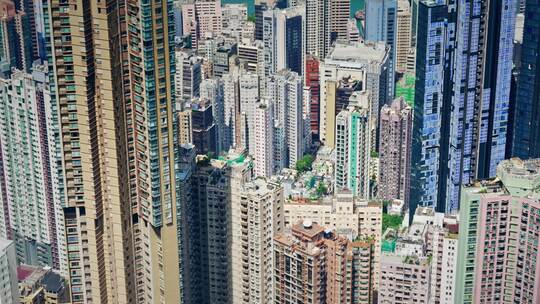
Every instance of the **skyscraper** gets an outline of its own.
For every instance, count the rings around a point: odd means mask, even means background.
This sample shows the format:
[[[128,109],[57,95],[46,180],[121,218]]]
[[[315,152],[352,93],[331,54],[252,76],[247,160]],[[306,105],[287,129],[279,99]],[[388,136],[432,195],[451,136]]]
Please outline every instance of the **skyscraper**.
[[[237,115],[235,123],[237,123],[236,132],[242,139],[241,143],[244,148],[248,149],[249,153],[255,150],[255,135],[254,118],[255,110],[260,102],[260,81],[256,74],[252,73],[243,73],[238,76],[239,96],[238,94],[239,106],[239,110],[242,115],[244,115],[244,119],[240,119],[240,115]],[[245,121],[245,129],[240,126],[240,121]]]
[[[301,75],[303,74],[304,68],[305,40],[305,10],[303,6],[299,6],[280,10],[277,9],[265,11],[263,15],[263,32],[264,54],[264,65],[266,77],[283,69],[289,69]]]
[[[436,206],[438,211],[454,212],[458,209],[460,184],[467,183],[476,178],[483,178],[495,175],[496,164],[504,158],[506,141],[512,64],[511,60],[512,56],[516,2],[509,1],[504,5],[496,1],[491,1],[485,5],[467,3],[447,4],[431,1],[419,1],[416,42],[415,130],[413,134],[413,190],[415,197],[410,199],[424,205]],[[464,26],[462,20],[473,23],[478,23],[479,27]],[[490,22],[485,21],[490,16]]]
[[[177,50],[175,53],[175,65],[176,63],[174,78],[174,82],[176,90],[175,100],[177,105],[177,110],[181,109],[184,102],[189,102],[193,98],[199,97],[200,91],[200,86],[202,79],[202,64],[201,59],[197,57],[194,53],[188,50]]]
[[[371,129],[369,108],[366,100],[365,104],[351,105],[346,109],[341,111],[336,118],[336,141],[335,146],[336,152],[336,174],[335,187],[336,191],[340,189],[348,189],[356,196],[367,199],[370,197],[370,181],[371,177],[369,172]]]
[[[274,259],[274,246],[273,239],[275,235],[283,231],[283,189],[281,185],[263,178],[258,178],[251,181],[240,181],[242,186],[238,191],[232,193],[232,242],[231,246],[232,266],[232,287],[233,303],[269,303],[274,301],[274,275],[273,271]]]
[[[172,0],[153,3],[138,1],[125,4],[117,1],[91,3],[87,1],[68,2],[53,0],[48,3],[50,33],[52,44],[56,101],[58,105],[65,176],[65,221],[68,241],[73,242],[68,248],[72,303],[101,302],[115,303],[159,301],[177,303],[182,301],[181,251],[179,222],[182,214],[177,208],[174,136],[175,131],[173,74],[174,70],[174,30]],[[122,29],[133,28],[126,34]],[[161,20],[160,25],[151,21]]]
[[[306,56],[305,79],[305,84],[309,89],[310,93],[309,112],[310,123],[311,131],[315,139],[319,138],[320,111],[320,94],[319,71],[319,61],[316,57],[309,55]]]
[[[255,176],[270,177],[274,172],[274,132],[272,114],[273,114],[272,107],[272,103],[270,100],[266,100],[258,104],[254,111],[253,124],[253,128],[254,149],[250,151],[250,154],[254,156],[254,172]]]
[[[53,127],[56,123],[52,118],[50,93],[48,87],[47,68],[36,64],[31,75],[15,69],[9,79],[0,79],[0,199],[3,207],[2,218],[0,222],[0,237],[15,240],[18,263],[51,267],[67,276],[66,240],[61,200],[58,189],[57,161],[54,146],[55,142]]]
[[[394,83],[396,59],[397,31],[397,0],[367,0],[365,3],[365,41],[374,41],[372,42],[383,41],[389,45],[390,53],[389,59],[388,86],[388,94],[392,100],[394,96]]]
[[[306,52],[319,58],[325,58],[331,46],[333,41],[347,39],[347,25],[350,15],[350,0],[305,0],[306,10]]]
[[[331,44],[330,29],[330,0],[306,0],[306,52],[319,58],[325,58],[327,51]]]
[[[213,113],[213,106],[209,99],[201,98],[190,103],[192,134],[192,142],[198,154],[208,154],[216,156],[218,153],[217,142],[218,144],[218,128],[215,123]]]
[[[360,81],[361,91],[369,91],[370,101],[369,108],[371,112],[372,127],[377,124],[380,107],[391,100],[388,89],[388,70],[389,50],[384,43],[380,42],[376,43],[345,43],[337,42],[319,67],[320,83],[320,138],[323,143],[330,146],[333,144],[333,139],[327,140],[327,134],[328,130],[333,130],[335,126],[331,122],[332,119],[327,110],[336,105],[326,100],[329,98],[335,98],[338,96],[327,96],[327,82],[332,80],[336,82],[344,78],[348,78],[352,81]],[[339,108],[334,110],[339,113]],[[326,118],[331,119],[329,123]],[[376,135],[374,128],[373,135]],[[375,140],[371,143],[375,145]]]
[[[538,242],[540,238],[538,233],[540,217],[540,159],[523,160],[514,158],[500,162],[497,171],[497,178],[479,181],[463,187],[460,214],[460,234],[455,296],[456,302],[465,304],[502,301],[512,303],[537,303],[540,299],[540,266],[538,259],[540,252]]]
[[[395,61],[395,71],[403,73],[407,71],[407,57],[411,49],[411,8],[410,4],[408,0],[398,0],[397,3],[396,31],[395,54],[396,52]]]
[[[517,91],[517,95],[515,105],[515,116],[513,119],[514,125],[512,155],[523,159],[540,158],[540,72],[538,69],[540,66],[538,53],[540,49],[540,18],[539,20],[540,5],[535,1],[522,1],[525,6],[525,16],[521,54],[520,72],[518,76]]]
[[[182,4],[182,27],[184,35],[190,34],[193,48],[199,48],[202,41],[210,34],[219,34],[223,28],[222,20],[221,2],[218,0],[206,0],[202,1],[195,1],[192,3]]]
[[[404,200],[407,207],[408,203],[410,187],[410,169],[412,134],[412,127],[413,115],[412,108],[406,104],[402,97],[393,101],[390,106],[385,104],[382,109],[379,124],[379,172],[378,197],[389,200],[396,199]]]
[[[267,98],[272,101],[272,122],[274,130],[274,134],[273,138],[274,144],[274,171],[278,172],[285,168],[289,168],[294,167],[296,163],[304,154],[304,128],[303,105],[303,83],[302,79],[297,73],[287,70],[283,70],[267,78]]]
[[[13,241],[8,240],[0,238],[0,280],[1,285],[0,292],[0,303],[18,303],[19,299],[18,281],[17,281],[15,245]]]

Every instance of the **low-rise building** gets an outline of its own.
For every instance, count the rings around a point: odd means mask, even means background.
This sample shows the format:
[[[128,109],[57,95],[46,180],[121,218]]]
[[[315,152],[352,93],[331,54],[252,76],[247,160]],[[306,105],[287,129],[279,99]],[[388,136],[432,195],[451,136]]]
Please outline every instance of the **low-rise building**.
[[[51,269],[37,266],[22,265],[17,268],[17,273],[20,298],[20,304],[32,304],[36,303],[45,304],[55,304],[70,303],[69,298],[69,293],[65,286],[64,279],[58,274],[52,271]]]

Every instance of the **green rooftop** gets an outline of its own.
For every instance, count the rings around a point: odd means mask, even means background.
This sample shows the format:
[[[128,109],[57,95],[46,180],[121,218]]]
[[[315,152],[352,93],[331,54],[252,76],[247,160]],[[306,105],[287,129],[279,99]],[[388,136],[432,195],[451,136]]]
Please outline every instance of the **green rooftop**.
[[[234,164],[239,164],[244,162],[245,160],[245,155],[243,154],[241,154],[237,156],[239,157],[233,158],[227,158],[226,155],[219,156],[218,159],[218,160],[223,161],[227,161],[225,162],[229,165]]]
[[[415,76],[411,74],[404,74],[402,78],[396,84],[395,92],[396,98],[403,96],[406,102],[409,106],[414,107],[415,84]]]
[[[382,252],[386,252],[391,253],[395,252],[396,244],[396,240],[394,239],[390,239],[392,240],[383,240],[381,246],[381,248]]]

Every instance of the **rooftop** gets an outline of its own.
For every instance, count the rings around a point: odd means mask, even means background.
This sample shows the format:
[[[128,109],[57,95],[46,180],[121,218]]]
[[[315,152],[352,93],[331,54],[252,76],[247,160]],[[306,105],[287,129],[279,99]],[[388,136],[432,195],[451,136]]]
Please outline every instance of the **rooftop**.
[[[380,63],[384,62],[389,52],[384,42],[372,42],[366,43],[356,42],[350,43],[336,42],[335,46],[331,50],[325,60],[325,62],[332,63],[332,61],[342,61],[358,63],[367,63],[375,61]]]

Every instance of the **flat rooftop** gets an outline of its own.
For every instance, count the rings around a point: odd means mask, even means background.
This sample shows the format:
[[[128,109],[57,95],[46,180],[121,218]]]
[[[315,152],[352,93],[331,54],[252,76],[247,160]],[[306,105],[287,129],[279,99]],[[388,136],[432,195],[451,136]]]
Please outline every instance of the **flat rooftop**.
[[[358,42],[350,43],[336,42],[335,46],[331,49],[325,61],[334,61],[359,62],[373,62],[371,61],[383,62],[388,52],[387,48],[385,44],[381,42],[374,42],[364,43]]]

